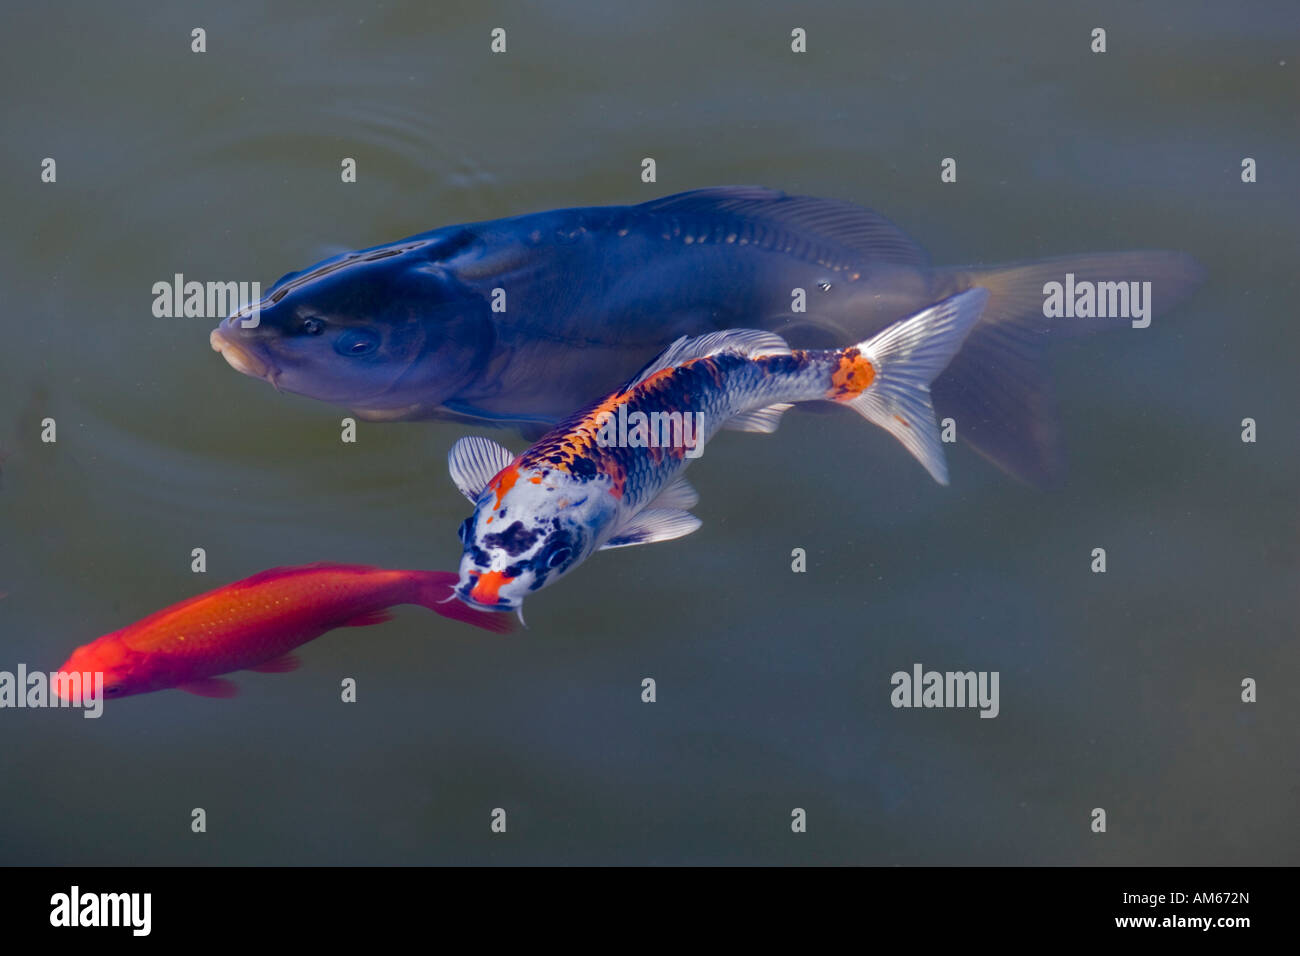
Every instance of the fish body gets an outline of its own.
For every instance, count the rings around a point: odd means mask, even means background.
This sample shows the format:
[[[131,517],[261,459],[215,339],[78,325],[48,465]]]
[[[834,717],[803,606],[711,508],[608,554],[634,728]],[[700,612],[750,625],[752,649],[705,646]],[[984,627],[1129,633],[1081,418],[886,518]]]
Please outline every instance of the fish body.
[[[676,538],[694,531],[701,523],[689,510],[698,498],[680,474],[714,433],[724,427],[763,432],[774,431],[784,410],[799,402],[830,401],[844,404],[896,436],[939,482],[947,484],[947,472],[928,387],[955,354],[981,314],[989,293],[975,288],[952,297],[852,347],[827,350],[795,350],[773,332],[739,329],[679,340],[621,388],[574,414],[517,457],[481,436],[463,439],[454,446],[448,459],[453,480],[476,507],[459,532],[464,548],[456,594],[466,604],[483,609],[518,610],[526,595],[559,579],[596,551]]]
[[[357,565],[325,563],[272,569],[178,603],[76,649],[60,670],[67,672],[103,672],[105,697],[120,697],[176,687],[202,696],[227,697],[235,694],[235,685],[216,676],[243,669],[278,673],[298,666],[290,651],[336,627],[376,624],[389,619],[386,609],[399,604],[420,604],[446,616],[491,630],[502,631],[501,618],[447,603],[457,576],[448,572],[392,570]]]
[[[933,388],[938,411],[961,422],[960,435],[1009,472],[1030,482],[1046,483],[1059,475],[1062,461],[1048,381],[1039,361],[1049,341],[1100,328],[1128,327],[1127,319],[1059,320],[1044,317],[1044,284],[1053,281],[1151,281],[1155,314],[1168,310],[1198,283],[1201,269],[1189,255],[1155,251],[1093,254],[985,269],[932,267],[924,250],[883,216],[853,204],[753,187],[718,187],[688,192],[636,205],[564,209],[444,228],[331,259],[279,280],[258,305],[255,328],[248,312],[235,313],[210,334],[211,345],[235,368],[289,391],[341,405],[370,420],[434,419],[520,427],[535,437],[599,394],[607,394],[675,339],[738,327],[775,331],[796,347],[825,348],[860,340],[959,291],[979,286],[991,293],[984,316]]]

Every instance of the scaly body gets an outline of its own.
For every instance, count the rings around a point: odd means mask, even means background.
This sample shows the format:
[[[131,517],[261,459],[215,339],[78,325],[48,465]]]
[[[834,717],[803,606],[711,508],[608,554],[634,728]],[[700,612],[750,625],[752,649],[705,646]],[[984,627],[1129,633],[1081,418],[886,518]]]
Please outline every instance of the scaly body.
[[[947,364],[977,320],[988,293],[972,289],[898,323],[873,338],[846,348],[814,351],[790,349],[778,335],[754,330],[736,330],[678,341],[625,386],[574,414],[517,457],[485,438],[461,439],[449,459],[454,482],[477,507],[460,531],[464,550],[456,594],[468,604],[487,609],[518,609],[525,595],[562,577],[597,550],[671,539],[692,532],[701,522],[687,511],[698,498],[680,474],[719,428],[772,432],[790,404],[809,401],[842,402],[896,436],[941,483],[948,479],[929,395],[929,383]]]
[[[924,250],[887,219],[858,205],[752,187],[718,187],[674,195],[636,205],[563,209],[444,228],[328,260],[279,280],[260,303],[256,327],[246,313],[234,314],[211,333],[210,342],[238,370],[283,389],[342,405],[371,420],[438,419],[524,427],[535,437],[596,396],[607,394],[677,338],[739,327],[776,331],[796,347],[825,348],[860,341],[950,295],[979,286],[991,294],[980,321],[933,389],[938,413],[961,420],[961,436],[1008,471],[1030,481],[1049,481],[1061,467],[1046,375],[1037,361],[1050,341],[1103,328],[1128,327],[1128,319],[1045,319],[1043,287],[1049,281],[1150,281],[1156,316],[1173,307],[1200,279],[1196,261],[1175,251],[1103,253],[980,269],[932,267]]]
[[[322,564],[272,569],[178,603],[76,649],[60,670],[104,673],[104,695],[118,697],[175,687],[204,696],[226,697],[235,694],[235,685],[216,676],[243,669],[279,672],[293,669],[298,663],[288,652],[336,627],[375,624],[390,619],[386,609],[399,604],[420,604],[446,616],[494,631],[502,631],[501,618],[446,603],[456,576],[448,572],[389,570],[358,565]]]

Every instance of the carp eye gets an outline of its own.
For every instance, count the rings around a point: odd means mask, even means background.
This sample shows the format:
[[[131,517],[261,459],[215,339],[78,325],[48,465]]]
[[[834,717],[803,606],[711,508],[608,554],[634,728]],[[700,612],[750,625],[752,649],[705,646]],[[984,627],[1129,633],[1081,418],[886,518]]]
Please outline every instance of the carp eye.
[[[379,337],[376,333],[363,329],[354,329],[346,332],[338,338],[334,345],[335,350],[341,355],[350,356],[364,355],[374,351],[379,342]]]
[[[300,324],[300,331],[305,334],[310,335],[318,335],[322,333],[324,328],[324,324],[320,319],[314,318],[307,318]]]
[[[549,568],[555,568],[568,561],[571,555],[571,549],[567,548],[560,548],[552,553],[548,559],[547,564]]]

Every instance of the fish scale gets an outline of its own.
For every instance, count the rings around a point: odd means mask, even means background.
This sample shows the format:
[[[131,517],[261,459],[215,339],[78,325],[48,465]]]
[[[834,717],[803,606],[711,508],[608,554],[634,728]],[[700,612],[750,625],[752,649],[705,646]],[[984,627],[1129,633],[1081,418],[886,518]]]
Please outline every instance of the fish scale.
[[[625,407],[627,415],[693,415],[704,425],[696,440],[704,444],[738,414],[771,405],[832,398],[832,371],[858,354],[856,347],[838,350],[796,351],[791,354],[752,358],[736,352],[726,352],[691,360],[670,370],[668,374],[630,389],[611,408],[599,403],[575,416],[570,426],[560,425],[552,442],[535,445],[520,460],[520,467],[547,469],[557,448],[572,448],[589,459],[598,474],[626,474],[622,495],[634,506],[650,501],[683,467],[683,448],[659,452],[628,446],[602,446],[592,440],[597,410],[616,415]],[[573,463],[561,465],[572,473]]]
[[[368,421],[434,419],[522,429],[535,436],[616,387],[677,338],[743,327],[778,332],[795,348],[824,349],[860,341],[944,299],[973,287],[989,291],[987,307],[960,351],[933,384],[936,410],[959,421],[961,439],[1016,477],[1040,485],[1059,480],[1065,464],[1043,357],[1050,342],[1128,324],[1126,317],[1064,322],[1044,316],[1043,285],[1070,275],[1083,282],[1151,282],[1152,314],[1163,315],[1199,283],[1202,269],[1191,257],[1176,252],[1142,251],[1080,255],[993,267],[934,268],[919,244],[880,214],[849,203],[748,186],[697,189],[633,205],[551,210],[478,223],[458,224],[334,258],[280,279],[258,305],[258,325],[244,328],[245,311],[234,314],[210,333],[210,343],[237,371],[345,408]]]
[[[452,603],[451,585],[457,578],[449,572],[387,569],[323,562],[307,566],[271,569],[176,604],[75,649],[60,671],[101,675],[104,694],[115,698],[175,687],[201,696],[228,697],[235,693],[235,685],[217,676],[241,669],[281,672],[298,666],[290,651],[334,628],[382,623],[390,606],[407,603],[419,604],[441,615],[496,632],[506,630],[501,619]]]
[[[989,296],[983,289],[961,292],[852,346],[826,350],[793,350],[774,332],[741,329],[679,339],[620,389],[576,412],[518,457],[482,436],[459,440],[448,457],[452,479],[476,508],[461,526],[463,552],[456,596],[475,609],[520,611],[524,597],[566,575],[595,551],[673,539],[695,531],[702,522],[687,511],[699,499],[680,474],[720,427],[773,432],[783,411],[796,402],[828,400],[843,403],[896,436],[941,484],[948,480],[928,388],[969,334]]]

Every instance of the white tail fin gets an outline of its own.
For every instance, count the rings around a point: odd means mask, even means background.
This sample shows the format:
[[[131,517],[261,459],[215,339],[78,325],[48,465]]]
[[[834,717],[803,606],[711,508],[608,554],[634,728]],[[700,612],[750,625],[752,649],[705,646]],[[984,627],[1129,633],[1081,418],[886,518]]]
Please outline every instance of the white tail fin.
[[[899,321],[857,347],[875,369],[875,377],[862,393],[846,403],[869,420],[893,434],[924,466],[939,484],[948,484],[947,468],[930,395],[930,385],[949,363],[980,316],[989,295],[985,289],[975,288],[951,297],[907,319]]]

